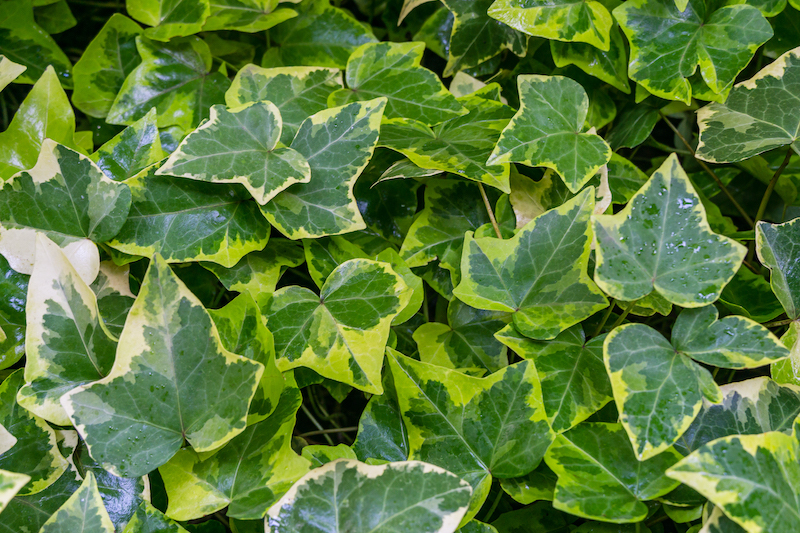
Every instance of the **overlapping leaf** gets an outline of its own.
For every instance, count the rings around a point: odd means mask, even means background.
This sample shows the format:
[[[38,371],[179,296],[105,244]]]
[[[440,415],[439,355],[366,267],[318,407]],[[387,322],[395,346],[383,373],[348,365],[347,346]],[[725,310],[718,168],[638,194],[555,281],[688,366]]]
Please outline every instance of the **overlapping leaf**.
[[[0,328],[5,336],[4,340],[0,342],[0,369],[6,368],[17,362],[25,354],[26,321],[25,316],[25,305],[27,294],[29,276],[20,273],[12,269],[5,257],[0,256]]]
[[[111,521],[100,496],[93,472],[88,472],[82,484],[52,516],[45,522],[40,530],[41,533],[114,533],[114,525]]]
[[[10,83],[16,79],[19,75],[25,71],[28,67],[14,62],[2,55],[0,55],[0,92]]]
[[[160,41],[169,41],[171,38],[190,35],[197,33],[203,29],[203,25],[210,13],[210,5],[209,0],[150,0],[146,2],[127,0],[126,7],[129,14],[136,20],[153,27],[146,30],[145,34],[148,38]]]
[[[756,229],[756,240],[758,256],[762,263],[771,271],[770,282],[772,289],[789,317],[794,320],[800,317],[800,276],[797,271],[800,267],[800,219],[795,219],[782,224],[772,224],[765,222],[759,222]]]
[[[297,16],[297,12],[292,9],[277,6],[279,2],[275,0],[216,0],[211,6],[211,11],[203,26],[203,31],[222,30],[232,30],[255,33],[269,29],[291,18]]]
[[[187,531],[176,522],[167,518],[147,501],[141,503],[122,533],[156,532],[161,533],[187,533]]]
[[[165,155],[161,144],[157,122],[157,114],[155,109],[151,109],[146,115],[123,130],[103,145],[96,151],[90,157],[107,176],[116,181],[123,181],[134,176],[149,166],[163,159]]]

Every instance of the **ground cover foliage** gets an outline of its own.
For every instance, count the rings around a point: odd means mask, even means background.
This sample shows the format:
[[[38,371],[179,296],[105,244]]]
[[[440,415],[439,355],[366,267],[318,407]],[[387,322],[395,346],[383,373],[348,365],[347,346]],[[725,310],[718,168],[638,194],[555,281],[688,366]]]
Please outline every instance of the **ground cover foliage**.
[[[0,0],[0,533],[264,533],[797,533],[800,518],[800,3],[790,0]]]

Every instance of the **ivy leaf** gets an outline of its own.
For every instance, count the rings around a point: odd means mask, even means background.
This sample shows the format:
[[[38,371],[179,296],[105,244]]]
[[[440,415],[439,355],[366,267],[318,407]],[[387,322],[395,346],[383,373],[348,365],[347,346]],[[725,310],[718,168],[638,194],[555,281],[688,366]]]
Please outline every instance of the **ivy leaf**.
[[[276,8],[278,2],[274,0],[216,0],[211,6],[211,11],[203,26],[203,31],[226,30],[234,30],[242,32],[254,33],[267,30],[287,20],[297,16],[297,12],[293,9],[283,8]]]
[[[516,501],[524,505],[528,505],[537,501],[542,500],[552,502],[554,498],[554,493],[558,477],[556,475],[543,460],[538,467],[529,473],[523,476],[514,478],[508,478],[500,480],[502,489]]]
[[[116,181],[123,181],[134,176],[149,166],[163,159],[166,155],[162,148],[157,125],[157,114],[154,107],[146,115],[123,130],[93,153],[90,157],[107,176]]]
[[[531,166],[541,166],[555,170],[573,193],[578,192],[611,157],[611,150],[602,138],[592,133],[581,133],[589,107],[589,100],[580,84],[569,78],[558,76],[520,75],[518,81],[521,107],[503,132],[488,160],[489,164],[516,162]]]
[[[311,116],[326,109],[329,95],[341,87],[341,75],[338,69],[318,67],[297,67],[265,69],[254,65],[248,65],[238,71],[225,96],[226,105],[231,108],[254,102],[269,100],[279,108],[283,123],[280,141],[285,144],[291,144],[302,122]]]
[[[187,531],[177,523],[167,518],[147,501],[143,501],[139,506],[122,533],[138,533],[142,532],[151,533],[187,533]]]
[[[30,481],[30,475],[22,474],[0,470],[0,513],[8,504],[20,490],[24,486]]]
[[[423,43],[395,43],[384,42],[363,44],[348,59],[345,79],[348,88],[335,91],[329,96],[328,103],[331,107],[348,103],[352,101],[363,101],[381,97],[387,97],[387,106],[385,112],[386,118],[404,118],[418,121],[431,126],[467,113],[456,99],[444,86],[436,74],[420,65],[425,47]]]
[[[230,84],[229,80],[219,72],[211,73],[212,58],[208,45],[197,37],[178,38],[163,44],[140,36],[135,39],[142,61],[127,77],[108,112],[106,121],[111,124],[129,125],[146,115],[154,106],[158,111],[158,127],[178,126],[185,130],[193,129],[205,118],[211,105],[223,102],[225,92]]]
[[[93,472],[87,472],[86,477],[80,487],[72,495],[44,524],[39,533],[82,533],[86,532],[107,533],[113,533],[115,529],[101,499]]]
[[[765,323],[773,320],[783,313],[783,307],[774,294],[769,283],[761,275],[753,273],[747,266],[742,266],[734,277],[724,288],[719,301],[732,312],[746,317],[760,323]],[[760,257],[761,263],[765,264],[764,258]]]
[[[525,361],[507,367],[484,378],[471,377],[460,372],[416,361],[390,349],[387,354],[409,440],[409,458],[422,460],[446,468],[469,483],[473,489],[473,496],[467,516],[474,516],[488,495],[493,476],[500,478],[517,477],[528,473],[538,465],[553,439],[542,404],[540,387],[533,364]]]
[[[513,326],[509,325],[494,335],[502,342],[523,358],[531,360],[534,364],[541,384],[543,403],[550,424],[554,431],[563,432],[585,420],[598,411],[613,399],[611,385],[608,379],[603,360],[603,343],[605,335],[595,337],[588,341],[582,327],[578,324],[566,330],[550,342],[535,341],[520,334]]]
[[[627,53],[621,31],[615,24],[611,29],[609,47],[607,51],[601,50],[590,44],[575,42],[564,42],[557,40],[550,40],[551,52],[555,65],[561,69],[569,65],[575,65],[588,74],[618,89],[626,94],[630,94],[630,88],[627,71]]]
[[[167,463],[159,468],[169,497],[168,517],[178,520],[192,520],[215,512],[228,506],[227,516],[242,519],[261,519],[272,504],[309,470],[310,462],[296,454],[291,447],[292,433],[303,397],[291,378],[281,394],[276,408],[266,419],[251,425],[210,457],[203,457],[191,449],[181,450]]]
[[[189,134],[161,167],[156,171],[156,175],[169,175],[218,183],[241,183],[260,204],[265,204],[286,188],[295,183],[307,183],[311,178],[311,171],[305,158],[294,149],[278,145],[282,128],[281,115],[276,106],[269,102],[260,102],[229,109],[217,104],[211,108],[209,120]]]
[[[384,393],[380,395],[375,395],[370,399],[360,417],[358,427],[358,432],[352,448],[359,460],[368,462],[372,460],[385,461],[389,462],[406,460],[409,455],[409,446],[408,433],[404,424],[393,379],[390,374],[386,373],[383,380]]]
[[[774,35],[771,26],[758,9],[748,5],[728,5],[714,9],[717,4],[708,4],[703,0],[690,0],[682,13],[672,0],[634,0],[626,2],[614,9],[614,16],[630,42],[631,56],[629,67],[629,77],[658,97],[691,103],[692,87],[689,79],[699,67],[703,80],[715,94],[722,93],[751,60],[756,50]]]
[[[308,289],[296,286],[286,287],[275,292],[265,310],[268,325],[274,336],[278,368],[284,371],[300,366],[310,368],[323,376],[374,394],[381,394],[380,373],[386,344],[392,319],[407,305],[410,297],[410,290],[401,277],[392,270],[388,264],[365,259],[354,259],[338,265],[322,287],[319,296]]]
[[[78,387],[62,397],[62,404],[87,445],[92,456],[112,473],[126,477],[140,476],[165,463],[182,447],[185,438],[198,452],[213,450],[243,431],[248,408],[264,369],[263,365],[225,350],[210,316],[160,256],[155,254],[122,333],[113,368],[108,376],[92,384]],[[126,443],[127,437],[138,444],[134,449]]]
[[[504,240],[489,237],[477,238],[467,234],[461,268],[463,280],[454,290],[454,296],[469,305],[481,309],[513,313],[513,324],[523,334],[534,339],[552,339],[566,329],[608,306],[607,300],[586,274],[591,243],[591,231],[589,224],[594,206],[593,189],[589,188],[568,202],[535,218],[510,239]]]
[[[209,0],[151,0],[147,2],[132,0],[126,0],[126,8],[131,17],[143,23],[153,27],[145,30],[145,35],[150,39],[161,41],[168,41],[174,37],[181,37],[191,35],[199,32],[203,29],[203,25],[210,13],[210,7]]]
[[[0,55],[0,92],[10,83],[14,80],[28,68],[23,65],[14,62],[2,55]]]
[[[756,231],[756,248],[759,259],[770,271],[770,284],[774,293],[777,297],[790,319],[794,320],[800,318],[800,277],[797,272],[800,262],[800,219],[795,219],[782,224],[772,224],[762,221],[757,224]]]
[[[136,37],[142,33],[142,29],[134,22],[120,13],[114,13],[108,20],[97,35],[86,48],[80,59],[73,68],[74,86],[72,101],[76,108],[91,117],[103,118],[107,115],[126,78],[141,61],[136,45]]]
[[[597,262],[595,280],[605,293],[619,300],[630,301],[644,297],[654,290],[672,303],[686,307],[704,306],[716,300],[727,282],[733,277],[746,253],[745,247],[728,238],[714,233],[710,230],[705,211],[687,176],[680,166],[676,155],[672,154],[633,197],[626,207],[616,215],[599,215],[595,217],[594,227],[597,243]]]
[[[6,338],[0,342],[0,369],[8,368],[18,361],[25,353],[26,322],[25,313],[29,276],[20,273],[12,269],[5,257],[0,255],[0,326]]]
[[[124,182],[130,188],[133,199],[129,216],[116,238],[106,244],[126,254],[146,256],[159,252],[168,262],[212,261],[227,267],[232,266],[251,251],[264,249],[271,229],[248,194],[234,185],[204,183],[193,180],[155,175],[158,165],[154,165]]]
[[[432,128],[420,122],[403,118],[386,120],[381,129],[380,145],[402,153],[421,168],[445,171],[509,192],[509,164],[505,162],[488,164],[487,160],[501,132],[513,115],[513,110],[502,103],[474,96],[467,96],[457,100],[467,109],[468,114],[447,121]]]
[[[382,98],[364,102],[353,103],[319,112],[304,121],[290,147],[306,159],[311,170],[311,180],[307,183],[296,183],[276,196],[260,209],[271,224],[291,239],[310,238],[346,233],[366,228],[352,192],[357,178],[369,162],[377,143],[381,120],[387,100]]]
[[[557,509],[582,517],[617,523],[639,522],[648,516],[648,507],[644,502],[666,494],[680,485],[666,477],[665,472],[682,457],[675,450],[669,449],[654,458],[640,462],[635,455],[620,424],[595,423],[583,423],[558,436],[544,458],[548,465],[558,476],[553,506]]]
[[[449,472],[435,466],[417,461],[399,462],[376,466],[371,466],[352,459],[340,459],[314,470],[298,481],[289,492],[270,509],[265,522],[266,532],[271,533],[287,533],[297,531],[302,528],[310,533],[324,532],[337,533],[360,530],[381,531],[388,528],[426,533],[454,533],[466,511],[471,492],[468,484]]]

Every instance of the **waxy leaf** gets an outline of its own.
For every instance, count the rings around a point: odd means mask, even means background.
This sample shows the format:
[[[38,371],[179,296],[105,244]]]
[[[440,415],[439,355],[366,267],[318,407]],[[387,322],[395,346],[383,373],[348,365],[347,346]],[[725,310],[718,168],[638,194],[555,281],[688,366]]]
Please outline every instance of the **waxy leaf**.
[[[79,488],[69,498],[44,524],[39,533],[113,533],[115,529],[105,508],[98,489],[94,474],[90,471]]]
[[[157,509],[148,502],[144,501],[139,506],[122,533],[187,533],[187,531],[176,522],[167,518]]]
[[[382,98],[363,102],[354,103],[320,112],[304,120],[290,147],[306,159],[311,170],[311,180],[307,183],[296,183],[276,196],[261,209],[272,225],[291,239],[310,238],[346,233],[366,228],[352,192],[356,179],[367,165],[377,143],[381,120],[387,99]]]
[[[25,317],[25,308],[27,295],[29,276],[19,273],[11,267],[5,257],[0,256],[0,326],[6,338],[0,342],[0,370],[9,367],[18,361],[25,353],[26,322]]]
[[[797,143],[800,138],[800,110],[794,104],[798,97],[797,83],[800,78],[800,47],[785,53],[750,79],[736,85],[731,91],[725,103],[713,103],[697,111],[700,136],[697,152],[699,158],[712,162],[734,162],[744,160],[771,149],[789,145],[797,152],[800,148]]]
[[[557,0],[553,1],[541,0],[528,0],[521,2],[510,0],[496,0],[488,10],[490,16],[518,30],[537,37],[562,41],[588,43],[602,50],[608,50],[613,19],[602,2],[591,0]]]
[[[719,4],[710,4],[703,0],[689,0],[686,11],[680,11],[673,0],[631,0],[614,9],[614,15],[631,45],[631,57],[628,75],[651,93],[662,98],[682,101],[689,105],[692,97],[692,86],[689,79],[699,67],[703,80],[713,92],[719,94],[727,89],[752,58],[757,48],[772,37],[772,28],[759,10],[749,5],[731,5],[715,8]]]
[[[123,181],[134,176],[149,166],[163,159],[165,154],[162,148],[157,125],[157,114],[154,107],[143,117],[126,128],[98,149],[90,157],[107,176],[116,181]]]
[[[529,473],[523,476],[514,478],[508,478],[500,480],[502,489],[517,502],[527,505],[540,500],[553,501],[555,489],[558,477],[543,461],[538,467]]]
[[[169,262],[212,261],[227,267],[233,266],[251,251],[264,249],[269,237],[270,227],[259,211],[258,206],[245,191],[234,185],[214,184],[154,174],[159,166],[154,165],[124,182],[131,190],[133,199],[129,216],[116,238],[108,243],[112,248],[131,255],[149,256],[157,252]]]
[[[100,318],[95,295],[74,269],[58,246],[44,236],[37,235],[36,260],[27,297],[26,318],[26,347],[25,384],[16,396],[19,404],[36,415],[57,425],[68,426],[72,423],[60,403],[61,396],[78,386],[101,379],[108,374],[114,362],[116,343]]]
[[[709,227],[705,211],[688,178],[679,163],[676,155],[672,154],[633,197],[626,207],[616,215],[597,215],[594,221],[594,230],[597,242],[595,280],[605,293],[619,300],[632,301],[648,295],[654,290],[672,303],[686,307],[700,307],[715,301],[728,281],[733,277],[746,253],[745,247],[726,237],[713,233]]]
[[[793,320],[800,318],[800,243],[800,219],[795,219],[782,224],[771,224],[763,221],[758,223],[756,229],[756,247],[760,261],[771,271],[770,284],[774,293],[777,297],[789,317]]]
[[[292,9],[284,8],[276,8],[279,0],[216,0],[211,6],[210,16],[203,25],[203,30],[207,32],[214,30],[234,30],[252,33],[263,31],[273,27],[284,21],[297,16],[297,12]]]
[[[504,130],[488,161],[491,165],[514,162],[554,169],[572,192],[577,193],[611,157],[611,150],[602,138],[592,133],[581,133],[589,107],[589,99],[581,86],[571,79],[559,76],[539,76],[528,75],[517,78],[521,107]]]
[[[177,149],[157,171],[155,175],[170,175],[218,183],[241,183],[260,204],[265,204],[283,190],[295,183],[307,183],[311,177],[311,171],[305,158],[292,148],[278,146],[282,128],[281,115],[276,106],[269,102],[258,102],[230,109],[218,104],[211,108],[209,119],[185,138]]]
[[[16,79],[19,75],[25,71],[28,67],[14,62],[2,55],[0,55],[0,92],[10,83]]]
[[[29,475],[0,470],[0,512],[2,512],[8,504],[16,495],[22,487],[26,485],[31,479]]]
[[[392,319],[407,305],[411,291],[401,277],[385,263],[363,259],[354,259],[338,265],[322,287],[319,296],[308,289],[296,286],[287,287],[276,291],[264,310],[268,325],[274,336],[278,368],[284,371],[300,366],[310,368],[323,376],[375,394],[382,393],[380,378],[384,352]]]
[[[182,447],[185,438],[198,451],[208,451],[219,447],[244,430],[247,411],[264,369],[263,365],[225,350],[211,318],[197,299],[175,275],[161,256],[155,254],[121,336],[115,362],[110,374],[98,382],[76,388],[62,398],[62,404],[87,445],[92,456],[112,473],[128,477],[140,476],[165,463]]]
[[[326,109],[329,95],[341,87],[341,74],[337,69],[318,67],[295,67],[266,69],[253,65],[248,65],[238,71],[225,96],[226,105],[231,108],[248,103],[268,100],[279,108],[283,124],[280,140],[285,145],[291,144],[302,122],[310,116]]]
[[[409,441],[409,458],[422,460],[450,470],[473,486],[473,496],[468,516],[474,516],[488,495],[493,475],[500,478],[517,477],[528,473],[538,465],[554,436],[547,422],[542,403],[540,388],[534,365],[526,361],[509,366],[484,378],[471,377],[460,372],[416,361],[390,349],[387,355]]]
[[[591,229],[589,224],[594,206],[593,188],[589,188],[568,202],[537,217],[510,239],[504,240],[489,237],[475,238],[468,232],[461,267],[462,281],[454,290],[455,296],[470,306],[482,309],[513,313],[513,324],[523,334],[534,339],[552,339],[566,329],[608,306],[606,298],[589,278],[586,272],[591,244]]]
[[[774,294],[769,282],[760,275],[754,273],[745,266],[742,266],[730,282],[726,285],[721,294],[719,301],[732,312],[746,317],[760,323],[765,323],[775,319],[784,312],[783,307]],[[758,257],[763,264],[769,263],[762,256]],[[755,248],[758,250],[758,240]]]
[[[328,100],[330,106],[342,105],[353,101],[363,101],[381,97],[388,97],[385,113],[386,118],[404,118],[419,121],[427,125],[434,125],[466,113],[456,99],[444,86],[435,73],[420,66],[424,49],[424,43],[393,43],[383,42],[363,44],[348,59],[345,80],[348,88],[335,91],[330,96]]]
[[[558,436],[545,456],[546,463],[558,476],[553,507],[578,516],[609,522],[621,523],[642,521],[648,514],[648,507],[643,502],[657,498],[676,488],[679,484],[666,477],[665,472],[682,457],[672,448],[655,457],[641,462],[637,459],[620,424],[584,423]]]
[[[627,54],[622,34],[616,25],[610,30],[610,42],[609,49],[605,51],[599,49],[590,44],[575,42],[550,41],[551,54],[557,67],[563,68],[569,65],[575,65],[588,74],[628,94],[630,93],[630,88],[627,71]]]
[[[358,425],[358,432],[352,448],[359,460],[367,462],[371,460],[392,462],[406,460],[409,455],[408,433],[404,424],[393,380],[390,373],[386,373],[383,381],[384,391],[383,395],[375,395],[370,399],[361,415]]]
[[[138,21],[153,27],[145,30],[145,34],[148,38],[160,41],[169,41],[171,38],[190,35],[197,33],[203,29],[203,25],[210,13],[210,4],[208,0],[126,0],[126,7],[129,14]]]

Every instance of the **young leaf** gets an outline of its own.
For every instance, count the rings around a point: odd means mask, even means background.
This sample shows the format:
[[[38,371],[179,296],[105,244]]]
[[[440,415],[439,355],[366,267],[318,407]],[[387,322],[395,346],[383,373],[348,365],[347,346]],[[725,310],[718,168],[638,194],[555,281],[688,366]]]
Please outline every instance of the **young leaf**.
[[[725,285],[735,274],[746,252],[745,247],[733,240],[713,233],[708,225],[705,210],[680,164],[676,155],[672,154],[631,200],[623,210],[614,215],[599,215],[595,217],[594,228],[597,241],[597,262],[595,280],[605,293],[619,300],[632,301],[646,296],[654,290],[671,302],[684,307],[700,307],[715,301]]]
[[[314,470],[299,480],[286,495],[269,510],[265,524],[267,533],[289,533],[302,529],[312,533],[344,533],[350,531],[383,531],[389,528],[400,531],[412,531],[422,533],[454,533],[467,509],[471,491],[467,483],[444,469],[418,461],[411,461],[372,466],[354,460],[340,459]]]
[[[203,28],[203,24],[210,14],[210,7],[209,0],[150,0],[146,1],[126,0],[126,7],[131,17],[154,28],[145,29],[145,34],[148,38],[160,41],[168,41],[172,38],[190,35],[200,32]]]
[[[335,235],[363,229],[365,225],[352,192],[357,178],[369,161],[377,143],[381,120],[387,100],[382,98],[364,102],[359,102],[319,112],[304,121],[290,146],[308,161],[311,171],[311,180],[307,183],[296,183],[277,195],[261,209],[271,224],[291,239],[315,238],[327,235]]]
[[[461,267],[462,281],[454,290],[455,296],[472,307],[512,313],[514,326],[524,335],[537,339],[552,339],[564,330],[608,306],[607,300],[586,274],[591,242],[590,220],[594,206],[593,189],[589,188],[568,202],[537,217],[510,239],[504,240],[489,237],[475,238],[468,232]]]
[[[234,30],[242,32],[254,33],[267,30],[287,20],[297,16],[297,12],[292,9],[284,8],[276,8],[279,0],[216,0],[211,6],[210,16],[203,25],[203,31],[207,32],[215,30]]]
[[[611,150],[602,138],[592,133],[581,133],[589,107],[589,100],[583,88],[576,81],[560,76],[543,76],[525,75],[518,78],[521,107],[504,130],[487,163],[492,164],[516,162],[531,166],[539,166],[554,169],[573,193],[577,193],[611,157]]]
[[[85,479],[79,488],[44,524],[39,533],[113,533],[115,530],[98,491],[97,485],[93,472],[88,472]]]
[[[274,335],[278,367],[283,371],[300,366],[310,368],[323,376],[375,394],[382,393],[380,376],[384,352],[392,319],[406,306],[410,297],[410,290],[402,278],[391,269],[388,264],[364,259],[354,259],[339,265],[327,279],[318,296],[308,289],[296,286],[286,287],[275,292],[265,309],[268,326]]]
[[[0,92],[10,83],[14,80],[28,68],[26,66],[16,63],[2,55],[0,55]]]
[[[631,0],[614,9],[614,15],[631,45],[631,57],[628,75],[651,93],[661,98],[684,101],[687,105],[691,102],[692,90],[689,78],[699,67],[703,80],[714,93],[722,93],[751,60],[756,50],[774,35],[771,26],[758,9],[748,5],[729,5],[716,8],[716,4],[709,4],[702,0],[690,0],[685,11],[681,12],[672,0]]]
[[[62,404],[96,460],[113,473],[127,477],[140,476],[168,461],[182,447],[185,438],[198,451],[208,451],[219,447],[244,430],[247,410],[264,369],[262,364],[225,351],[211,318],[197,299],[175,275],[162,257],[155,255],[147,272],[120,339],[116,360],[110,374],[100,381],[74,389],[62,398]],[[136,442],[133,448],[126,442]]]
[[[800,265],[800,219],[795,219],[782,224],[772,224],[762,221],[757,224],[756,231],[756,247],[759,259],[771,272],[770,283],[772,289],[789,317],[793,320],[800,318],[800,276],[798,272]]]
[[[295,183],[307,183],[311,178],[311,171],[305,158],[294,149],[277,145],[281,136],[282,122],[280,113],[275,105],[269,102],[258,102],[230,109],[218,104],[211,108],[209,120],[188,135],[160,168],[156,171],[156,175],[169,175],[218,183],[241,183],[260,204],[265,204],[286,188]]]
[[[154,107],[143,117],[129,126],[103,145],[96,151],[90,157],[107,176],[116,181],[123,181],[134,176],[149,166],[163,159],[165,155],[160,141],[156,110]]]

